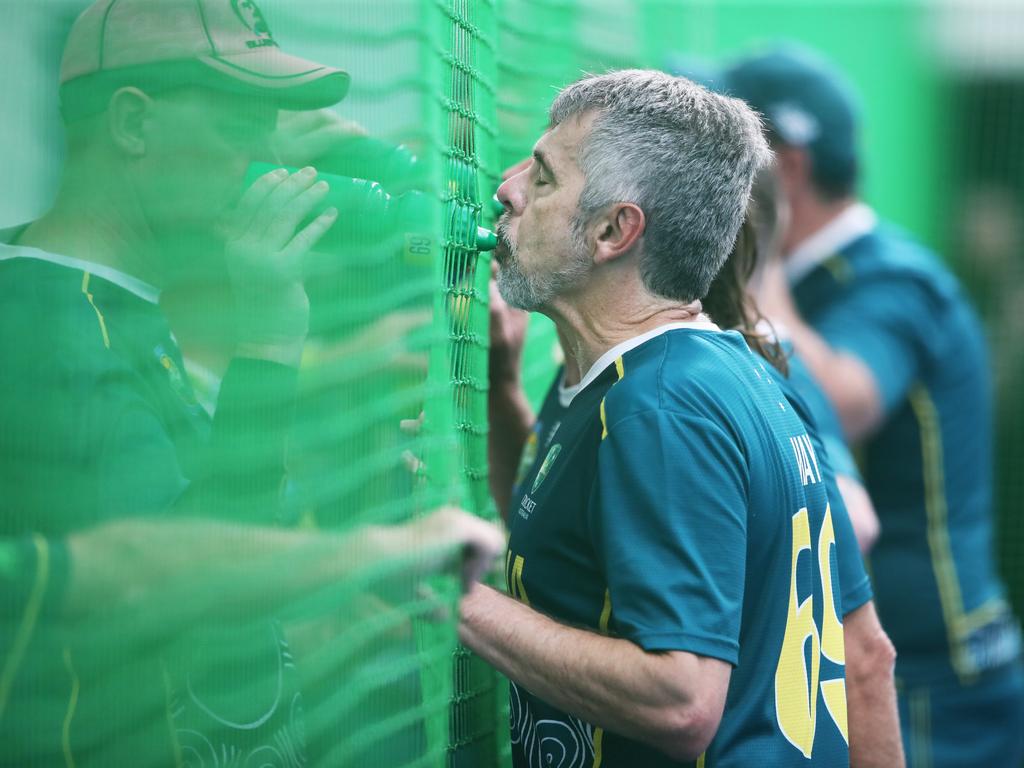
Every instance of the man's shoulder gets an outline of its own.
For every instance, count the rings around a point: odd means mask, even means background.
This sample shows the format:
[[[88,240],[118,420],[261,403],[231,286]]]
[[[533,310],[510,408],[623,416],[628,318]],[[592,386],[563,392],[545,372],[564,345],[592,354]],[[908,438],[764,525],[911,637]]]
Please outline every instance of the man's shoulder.
[[[856,240],[840,251],[838,257],[848,264],[853,278],[863,281],[883,281],[890,280],[913,281],[945,295],[959,291],[958,281],[936,253],[897,226],[890,224],[881,224],[870,233]]]
[[[36,258],[20,258],[11,254],[11,247],[0,246],[0,351],[6,356],[16,356],[20,348],[36,360],[73,358],[81,362],[90,358],[100,362],[109,357],[105,320],[92,301],[87,278],[84,272]]]
[[[698,418],[713,413],[720,413],[723,407],[742,398],[748,385],[748,379],[756,379],[760,360],[754,357],[739,334],[710,328],[669,330],[621,357],[620,379],[610,390],[606,397],[607,409],[619,419],[633,414],[655,410]]]
[[[82,295],[83,273],[42,258],[36,258],[30,255],[32,249],[24,249],[14,246],[0,244],[0,290],[6,296],[15,298],[29,294],[39,297],[51,295],[56,298],[71,297]]]
[[[872,233],[856,242],[843,252],[837,267],[830,265],[837,284],[833,289],[812,292],[829,305],[845,307],[857,312],[902,319],[905,331],[929,340],[927,346],[932,347],[939,338],[948,344],[980,344],[983,331],[972,303],[959,281],[935,253],[895,226],[882,224]],[[937,322],[941,322],[942,334],[937,336],[934,332]]]

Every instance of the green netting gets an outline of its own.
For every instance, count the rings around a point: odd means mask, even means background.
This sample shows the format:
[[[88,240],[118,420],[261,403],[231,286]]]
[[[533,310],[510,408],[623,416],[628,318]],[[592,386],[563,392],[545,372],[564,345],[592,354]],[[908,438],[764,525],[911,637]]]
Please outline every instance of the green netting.
[[[584,73],[629,66],[664,67],[674,54],[716,58],[783,35],[826,49],[860,87],[865,109],[866,199],[939,249],[964,276],[991,328],[997,382],[999,549],[1018,613],[1024,606],[1024,535],[1016,515],[1022,435],[1019,401],[1022,211],[1020,130],[1024,108],[1021,61],[949,54],[939,42],[951,26],[923,2],[871,1],[586,2],[566,0],[265,0],[259,4],[283,51],[345,68],[353,78],[348,97],[318,124],[284,116],[285,143],[252,159],[296,169],[312,163],[329,182],[340,219],[306,261],[309,327],[296,383],[263,366],[226,373],[242,325],[259,329],[260,316],[238,317],[231,280],[212,240],[188,219],[212,224],[202,187],[234,174],[240,192],[245,168],[224,170],[189,149],[217,132],[229,151],[247,141],[246,124],[269,102],[226,94],[212,101],[179,102],[155,180],[105,156],[92,159],[63,204],[81,212],[64,227],[28,233],[28,244],[87,261],[96,254],[111,209],[145,210],[160,256],[130,249],[114,267],[162,283],[159,308],[81,265],[1,258],[0,469],[0,575],[5,590],[0,637],[0,764],[150,765],[227,763],[264,748],[283,764],[494,767],[508,764],[507,701],[503,678],[457,644],[458,543],[438,507],[451,504],[493,521],[487,466],[488,253],[479,249],[477,227],[495,223],[489,202],[504,169],[529,154],[556,90]],[[0,191],[0,227],[26,224],[48,211],[66,162],[56,83],[64,40],[87,0],[0,0],[3,92],[11,104],[0,150],[9,179]],[[534,405],[542,398],[561,359],[553,325],[535,315],[525,355],[524,384]],[[220,4],[262,36],[244,2]],[[167,260],[173,273],[147,272],[144,257]]]
[[[5,486],[4,533],[28,538],[8,559],[26,581],[26,604],[7,605],[1,720],[4,764],[169,765],[265,759],[270,764],[437,766],[445,764],[454,740],[448,729],[455,681],[466,659],[456,653],[457,544],[430,512],[445,503],[487,512],[485,443],[486,319],[475,306],[478,202],[474,101],[469,84],[476,29],[457,26],[459,9],[440,3],[263,3],[263,10],[283,49],[349,69],[354,83],[337,119],[310,125],[283,115],[279,131],[290,140],[257,157],[272,164],[236,180],[240,190],[273,166],[316,165],[342,215],[306,261],[309,325],[295,395],[271,368],[223,371],[239,336],[232,286],[212,253],[193,258],[208,242],[173,226],[152,238],[159,250],[177,253],[183,272],[162,286],[161,307],[129,306],[118,283],[48,262],[82,284],[75,296],[96,308],[85,337],[68,340],[65,326],[32,329],[30,349],[4,336],[6,361],[55,358],[69,342],[86,346],[91,357],[65,356],[65,369],[91,388],[71,391],[46,362],[16,388],[5,376],[5,452]],[[188,183],[203,185],[184,133],[161,178],[148,182],[163,206],[204,214],[186,198]],[[144,349],[159,335],[156,376],[137,387],[89,378],[106,353],[150,376]],[[45,410],[64,397],[91,401],[109,432],[76,413],[35,422],[6,420],[31,400]],[[63,29],[45,32],[51,46],[39,49],[54,92],[62,39],[82,3],[43,8]],[[70,195],[71,205],[87,210],[91,198],[108,201],[101,218],[127,204],[111,173]],[[125,410],[119,402],[96,404],[110,390],[138,400],[158,421],[119,431]],[[68,580],[73,618],[57,603],[38,611],[41,583]],[[178,432],[207,427],[194,397],[215,411],[213,448]],[[275,470],[272,445],[288,424],[286,476]],[[95,446],[100,459],[44,445],[63,441]],[[21,4],[22,32],[44,25],[33,7]],[[187,118],[200,130],[214,104],[206,101]],[[121,497],[93,481],[106,472],[102,482],[138,489]],[[165,376],[183,403],[162,402]],[[227,401],[241,404],[234,420],[220,424]],[[152,456],[160,436],[171,436],[171,452]],[[63,482],[63,490],[42,495],[47,478]],[[69,577],[60,546],[73,540]],[[160,326],[160,309],[171,319],[173,338]],[[492,716],[473,735],[496,733]],[[225,129],[248,135],[244,117]],[[254,115],[268,102],[257,96],[248,102]],[[485,686],[476,678],[468,692],[478,696]],[[61,247],[75,257],[73,238]]]
[[[641,61],[634,16],[629,9],[610,3],[582,3],[569,0],[502,0],[499,22],[500,38],[498,117],[501,129],[499,139],[502,167],[508,167],[528,156],[547,123],[547,110],[557,90],[589,73],[639,66]],[[523,368],[523,381],[529,401],[538,408],[552,381],[553,373],[561,363],[562,355],[553,325],[546,317],[534,313],[530,319]],[[637,14],[643,3],[633,6]]]

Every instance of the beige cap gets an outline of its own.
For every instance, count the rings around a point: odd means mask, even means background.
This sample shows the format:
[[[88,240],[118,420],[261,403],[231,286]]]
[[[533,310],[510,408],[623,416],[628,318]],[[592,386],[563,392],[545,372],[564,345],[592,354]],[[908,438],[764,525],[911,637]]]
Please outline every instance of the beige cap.
[[[97,0],[77,18],[67,41],[61,66],[60,85],[84,76],[126,68],[173,62],[197,61],[229,79],[237,86],[273,94],[284,106],[307,109],[329,106],[341,100],[348,90],[349,76],[346,72],[283,53],[278,46],[260,10],[252,0]]]

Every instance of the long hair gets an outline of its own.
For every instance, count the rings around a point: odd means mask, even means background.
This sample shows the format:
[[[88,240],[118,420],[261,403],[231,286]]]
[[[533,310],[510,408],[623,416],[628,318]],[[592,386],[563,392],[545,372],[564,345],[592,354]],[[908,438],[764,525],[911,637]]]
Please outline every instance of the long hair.
[[[720,327],[738,331],[743,335],[749,347],[765,359],[783,375],[788,377],[788,362],[784,351],[774,336],[763,333],[758,327],[768,323],[747,291],[747,285],[758,266],[758,243],[753,202],[741,226],[729,257],[716,277],[702,302],[703,308]]]

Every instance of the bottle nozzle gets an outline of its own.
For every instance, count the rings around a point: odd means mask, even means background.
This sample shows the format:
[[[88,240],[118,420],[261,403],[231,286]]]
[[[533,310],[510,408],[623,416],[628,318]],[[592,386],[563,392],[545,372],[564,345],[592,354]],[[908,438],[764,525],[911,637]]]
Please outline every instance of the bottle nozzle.
[[[482,227],[477,227],[476,240],[476,248],[480,251],[490,251],[496,249],[498,242],[498,236],[492,231]]]

